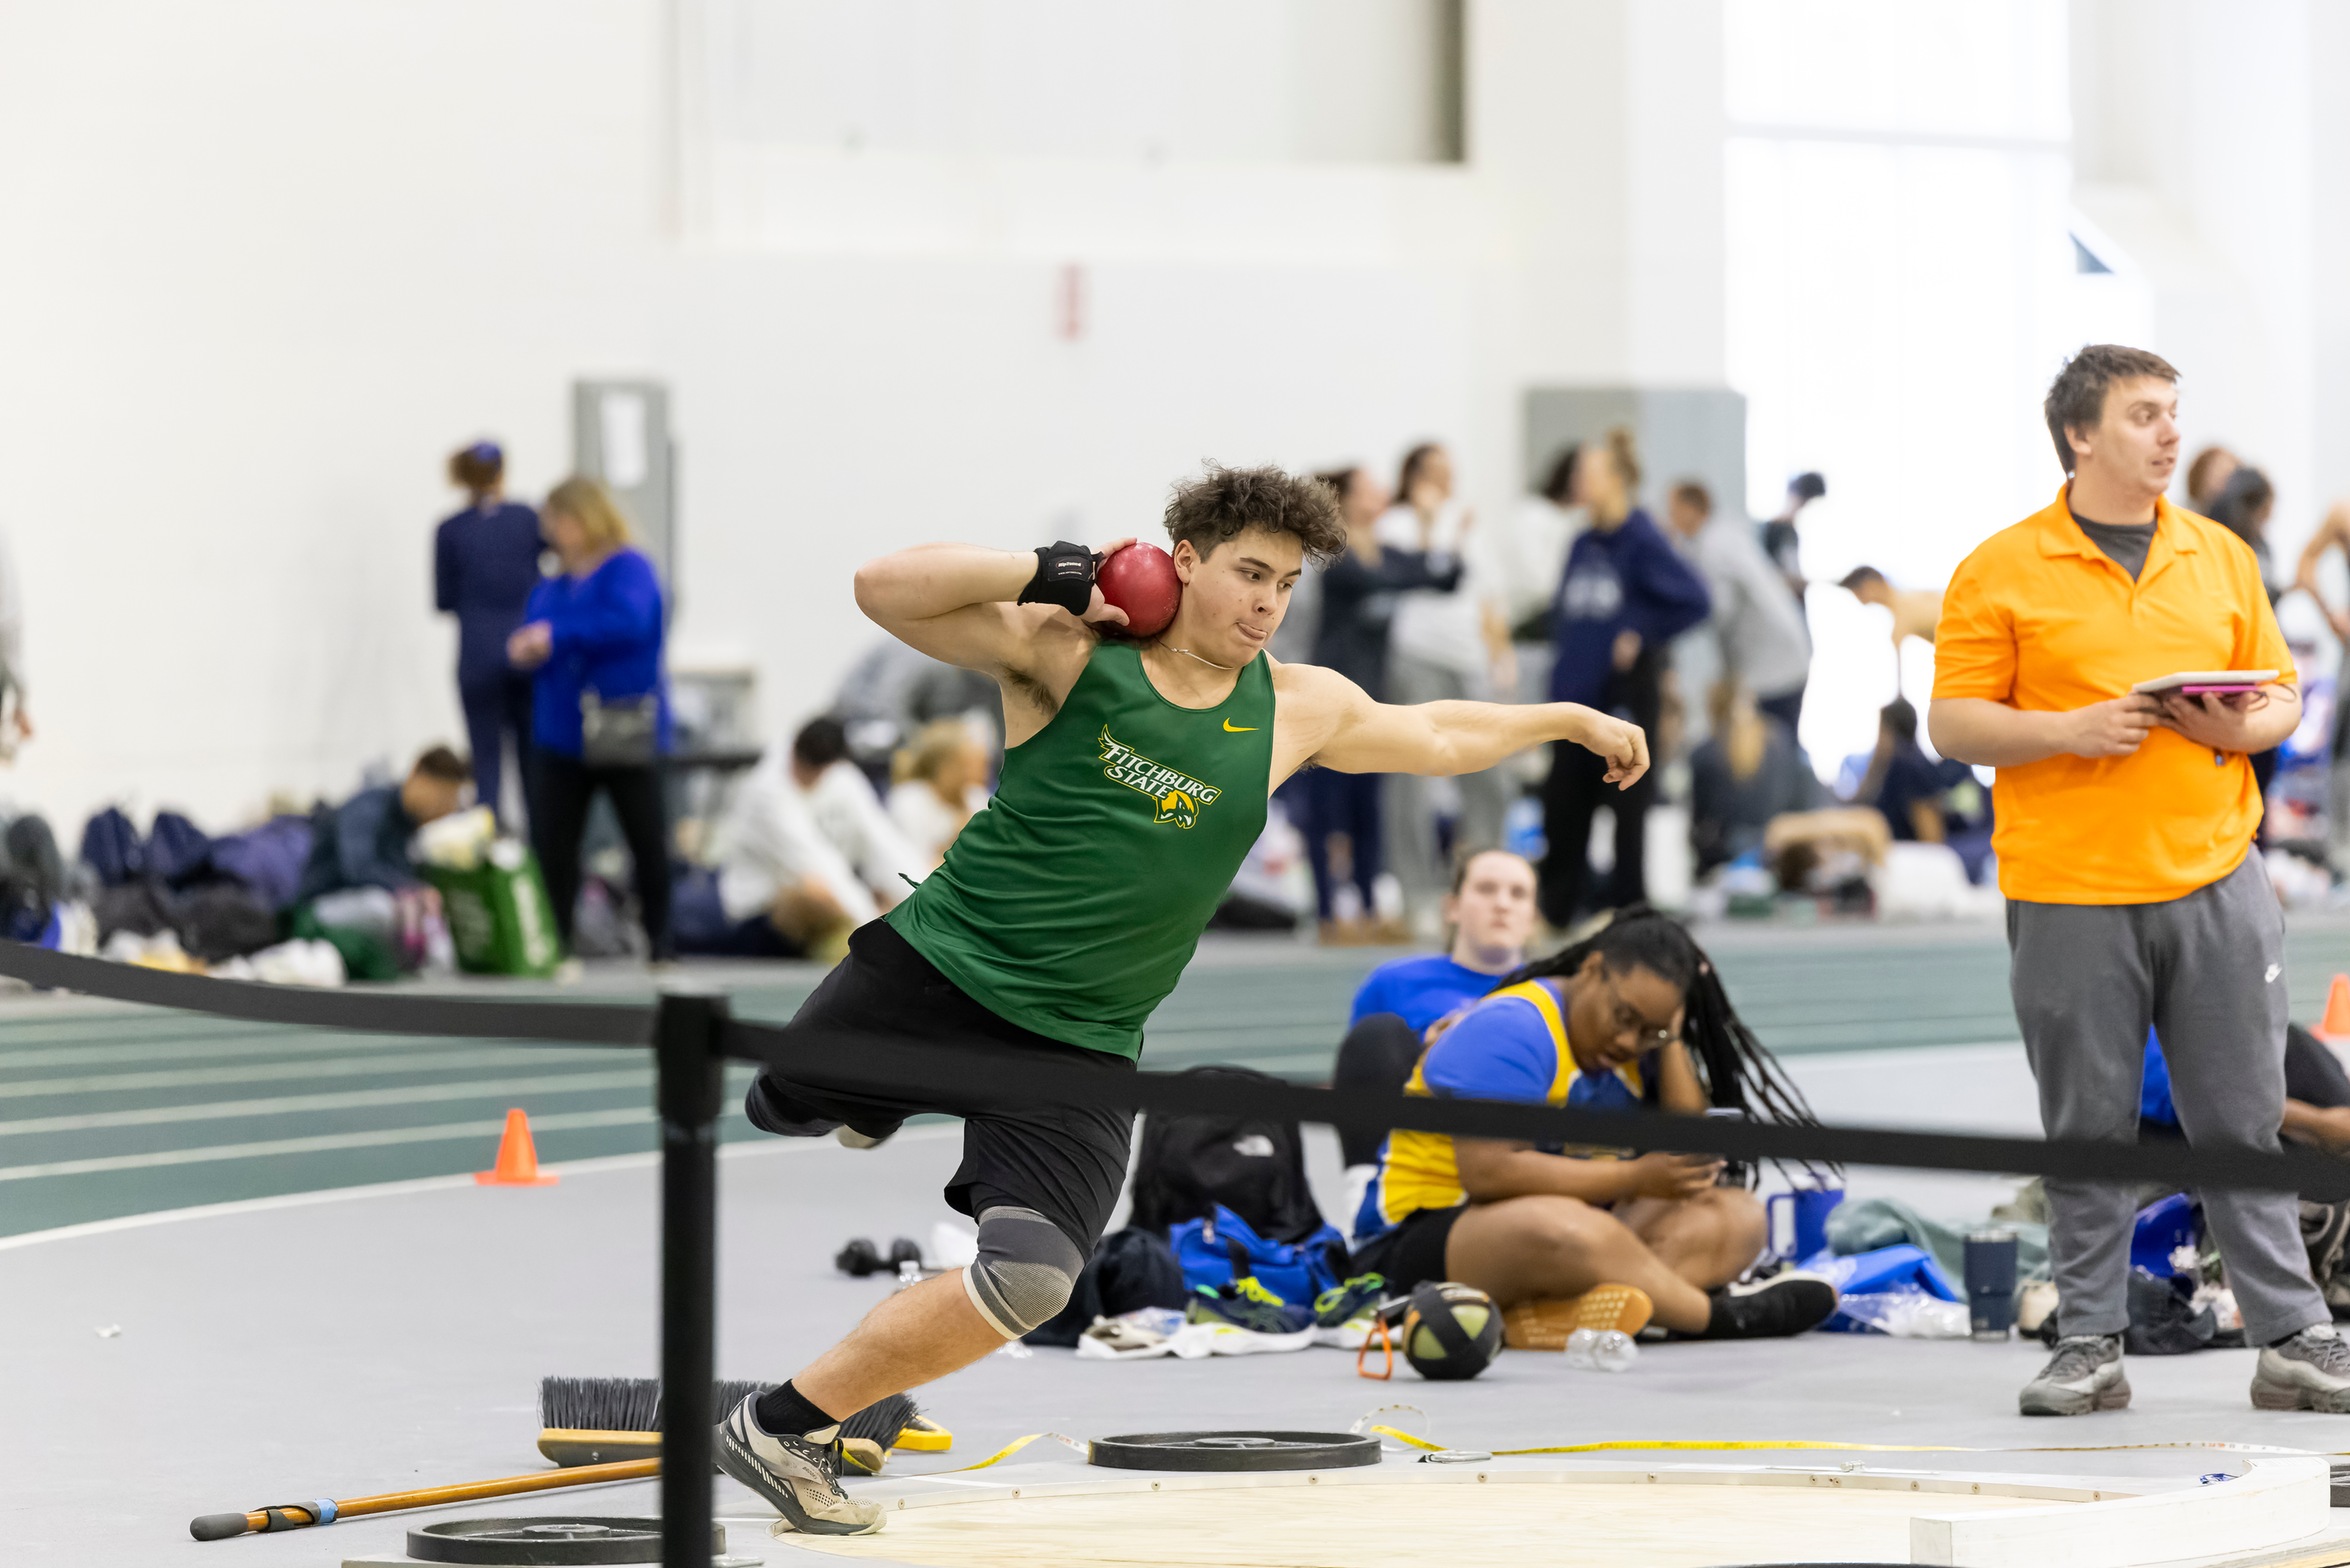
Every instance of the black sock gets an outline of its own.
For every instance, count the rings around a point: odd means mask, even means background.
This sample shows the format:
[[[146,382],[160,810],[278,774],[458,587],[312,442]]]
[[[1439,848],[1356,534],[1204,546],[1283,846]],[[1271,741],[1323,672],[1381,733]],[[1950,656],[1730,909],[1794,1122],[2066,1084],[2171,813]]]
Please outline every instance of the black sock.
[[[808,1437],[820,1442],[831,1441],[839,1422],[817,1407],[788,1381],[759,1397],[752,1413],[761,1429],[773,1436],[790,1435]]]

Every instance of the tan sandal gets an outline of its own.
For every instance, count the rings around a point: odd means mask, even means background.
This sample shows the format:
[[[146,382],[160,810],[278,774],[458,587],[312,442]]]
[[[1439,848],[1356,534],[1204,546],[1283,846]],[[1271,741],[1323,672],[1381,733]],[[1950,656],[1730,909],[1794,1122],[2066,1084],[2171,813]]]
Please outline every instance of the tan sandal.
[[[1504,1315],[1505,1343],[1510,1349],[1563,1351],[1571,1334],[1578,1329],[1613,1330],[1636,1336],[1650,1322],[1654,1304],[1644,1291],[1626,1284],[1601,1284],[1578,1296],[1523,1301],[1508,1308]]]

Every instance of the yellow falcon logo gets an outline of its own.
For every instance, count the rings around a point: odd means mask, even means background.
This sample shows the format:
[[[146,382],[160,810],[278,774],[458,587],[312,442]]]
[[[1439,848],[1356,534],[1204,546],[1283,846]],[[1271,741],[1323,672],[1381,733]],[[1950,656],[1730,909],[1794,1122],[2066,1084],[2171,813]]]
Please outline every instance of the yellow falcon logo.
[[[1104,726],[1099,741],[1105,777],[1151,798],[1156,806],[1155,824],[1171,823],[1185,829],[1193,827],[1200,812],[1220,798],[1222,789],[1146,758],[1112,736]]]

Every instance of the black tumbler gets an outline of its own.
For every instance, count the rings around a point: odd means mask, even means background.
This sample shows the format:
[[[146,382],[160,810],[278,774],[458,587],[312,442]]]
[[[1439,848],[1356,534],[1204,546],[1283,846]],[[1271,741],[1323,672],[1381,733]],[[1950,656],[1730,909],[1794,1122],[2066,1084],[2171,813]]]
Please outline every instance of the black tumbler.
[[[1970,1231],[1964,1242],[1964,1277],[1969,1300],[1972,1337],[1978,1340],[2005,1340],[2014,1326],[2018,1246],[2016,1233],[2003,1227]]]

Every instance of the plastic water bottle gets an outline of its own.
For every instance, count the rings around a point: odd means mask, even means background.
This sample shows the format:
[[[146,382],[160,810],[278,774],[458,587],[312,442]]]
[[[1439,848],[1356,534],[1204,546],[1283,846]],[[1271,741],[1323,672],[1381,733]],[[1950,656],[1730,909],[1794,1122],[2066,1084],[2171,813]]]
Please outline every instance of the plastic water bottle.
[[[1599,1331],[1581,1327],[1570,1335],[1564,1352],[1567,1365],[1580,1370],[1618,1372],[1629,1371],[1637,1360],[1638,1348],[1632,1337],[1618,1330]]]
[[[922,1263],[912,1260],[900,1262],[893,1291],[902,1291],[923,1281],[925,1276]]]

